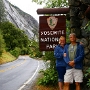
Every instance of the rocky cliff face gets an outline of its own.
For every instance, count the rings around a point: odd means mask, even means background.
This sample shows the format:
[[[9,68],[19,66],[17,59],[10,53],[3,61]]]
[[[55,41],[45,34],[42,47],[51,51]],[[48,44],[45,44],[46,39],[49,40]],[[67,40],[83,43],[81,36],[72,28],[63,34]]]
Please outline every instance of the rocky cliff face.
[[[6,19],[8,20],[16,26],[22,30],[24,30],[26,34],[27,34],[30,39],[33,38],[35,38],[38,34],[38,22],[30,15],[24,12],[17,7],[13,5],[9,2],[7,0],[3,0],[4,5],[5,9]]]

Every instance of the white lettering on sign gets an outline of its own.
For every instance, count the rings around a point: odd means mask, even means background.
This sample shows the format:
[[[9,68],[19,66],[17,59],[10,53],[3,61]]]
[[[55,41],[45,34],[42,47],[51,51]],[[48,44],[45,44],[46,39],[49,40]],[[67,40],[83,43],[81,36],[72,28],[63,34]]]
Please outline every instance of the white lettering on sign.
[[[43,35],[61,35],[65,34],[64,31],[66,30],[60,30],[56,31],[41,31],[41,35],[40,33],[41,37]]]
[[[57,37],[43,37],[45,38],[40,38],[40,42],[58,42],[59,40],[59,38]]]
[[[46,49],[54,49],[55,48],[57,44],[46,44]]]

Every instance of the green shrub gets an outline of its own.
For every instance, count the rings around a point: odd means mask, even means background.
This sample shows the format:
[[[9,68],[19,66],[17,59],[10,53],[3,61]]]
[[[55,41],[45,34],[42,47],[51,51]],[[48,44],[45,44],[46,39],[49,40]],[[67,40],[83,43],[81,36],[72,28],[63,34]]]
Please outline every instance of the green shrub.
[[[44,53],[46,54],[45,55],[43,59],[46,61],[50,60],[50,68],[55,68],[56,67],[55,63],[55,59],[56,60],[54,56],[54,52],[52,51],[48,51]]]
[[[49,86],[50,85],[56,85],[57,83],[58,77],[57,79],[57,74],[56,70],[49,68],[45,69],[47,70],[42,70],[39,72],[43,74],[43,77],[39,79],[38,84],[41,85]]]
[[[21,51],[21,55],[28,55],[29,53],[29,49],[24,47],[23,47]]]
[[[36,50],[36,54],[35,57],[37,57],[41,58],[43,55],[41,54],[43,53],[38,50]]]
[[[18,57],[20,55],[21,51],[21,49],[17,47],[15,49],[10,51],[10,53],[16,57]]]
[[[89,88],[90,86],[90,69],[89,67],[86,71],[85,77],[88,78],[87,85]]]

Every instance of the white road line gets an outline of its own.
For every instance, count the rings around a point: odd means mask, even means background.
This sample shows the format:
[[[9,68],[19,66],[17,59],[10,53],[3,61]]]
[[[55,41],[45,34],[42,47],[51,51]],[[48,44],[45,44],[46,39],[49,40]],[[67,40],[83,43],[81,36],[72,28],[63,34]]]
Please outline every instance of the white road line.
[[[18,90],[22,90],[33,78],[36,74],[39,69],[39,62],[38,60],[38,65],[36,71],[35,72],[29,80],[24,83],[25,84],[21,86]]]

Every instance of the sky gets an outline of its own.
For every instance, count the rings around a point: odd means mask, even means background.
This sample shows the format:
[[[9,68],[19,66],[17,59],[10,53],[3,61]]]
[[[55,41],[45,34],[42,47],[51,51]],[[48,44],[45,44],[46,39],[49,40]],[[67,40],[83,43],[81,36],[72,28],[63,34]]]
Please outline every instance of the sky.
[[[8,0],[10,3],[16,6],[25,12],[31,15],[32,16],[39,22],[39,16],[41,16],[37,14],[37,9],[42,8],[45,6],[43,5],[38,5],[35,3],[31,1],[33,0]]]

